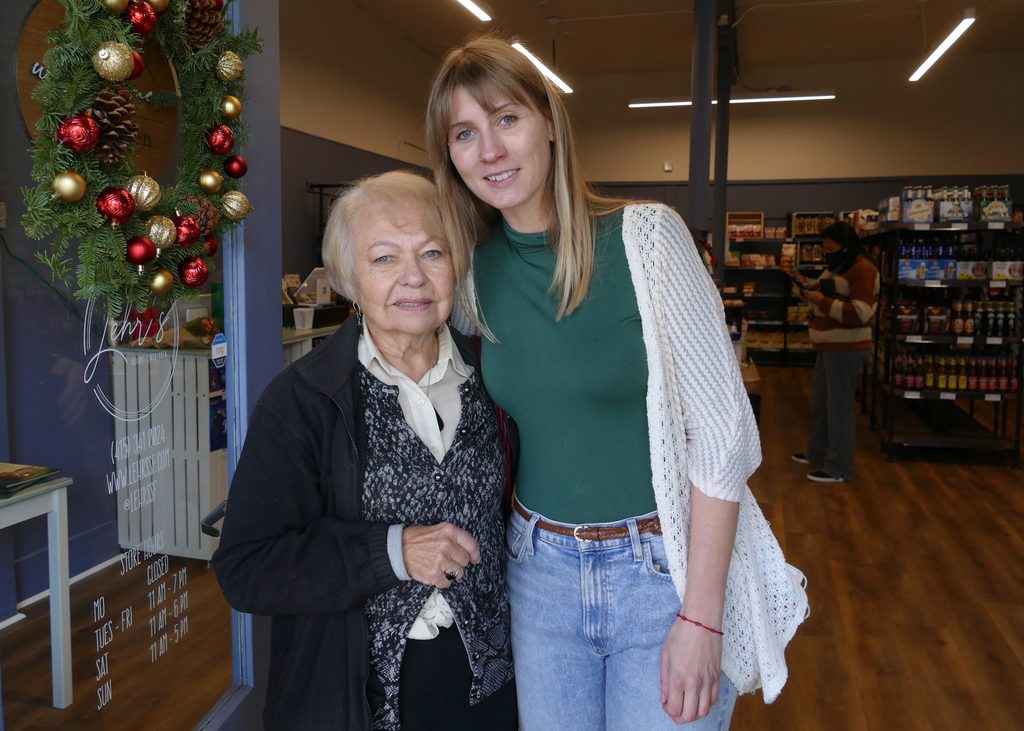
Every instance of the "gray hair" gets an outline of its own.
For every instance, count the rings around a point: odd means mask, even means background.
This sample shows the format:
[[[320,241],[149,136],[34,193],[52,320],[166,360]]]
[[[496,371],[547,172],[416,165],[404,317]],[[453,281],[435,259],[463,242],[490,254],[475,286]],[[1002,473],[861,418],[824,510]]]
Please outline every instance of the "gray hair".
[[[391,206],[417,206],[420,210],[426,232],[443,240],[444,229],[440,218],[437,191],[432,182],[420,174],[405,170],[398,170],[364,178],[354,183],[341,194],[332,205],[323,237],[322,256],[332,288],[348,300],[357,303],[358,291],[356,276],[356,239],[360,223],[360,212],[374,204],[383,204]],[[466,268],[456,272],[456,281],[462,281]]]

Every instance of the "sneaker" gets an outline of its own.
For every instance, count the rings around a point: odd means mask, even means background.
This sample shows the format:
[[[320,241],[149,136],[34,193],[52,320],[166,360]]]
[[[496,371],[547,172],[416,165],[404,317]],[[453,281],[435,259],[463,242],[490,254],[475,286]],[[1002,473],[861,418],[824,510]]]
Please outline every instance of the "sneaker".
[[[810,464],[810,463],[805,453],[792,453],[791,456],[792,461],[802,464]]]
[[[813,481],[820,483],[840,483],[845,482],[845,478],[841,476],[834,476],[822,470],[816,471],[806,475],[807,479]]]

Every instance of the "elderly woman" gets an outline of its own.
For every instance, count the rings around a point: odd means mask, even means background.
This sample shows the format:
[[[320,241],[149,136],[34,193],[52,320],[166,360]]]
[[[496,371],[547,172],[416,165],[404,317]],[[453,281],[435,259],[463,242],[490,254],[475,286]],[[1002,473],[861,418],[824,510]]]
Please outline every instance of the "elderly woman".
[[[272,616],[271,658],[264,722],[267,729],[514,729],[517,723],[510,644],[509,612],[503,577],[501,496],[507,470],[495,409],[483,387],[473,348],[445,325],[466,261],[451,251],[442,233],[434,187],[418,174],[394,172],[358,182],[335,202],[325,231],[323,255],[334,288],[355,304],[358,312],[333,337],[276,378],[256,405],[231,487],[222,539],[212,563],[228,601],[237,610]]]

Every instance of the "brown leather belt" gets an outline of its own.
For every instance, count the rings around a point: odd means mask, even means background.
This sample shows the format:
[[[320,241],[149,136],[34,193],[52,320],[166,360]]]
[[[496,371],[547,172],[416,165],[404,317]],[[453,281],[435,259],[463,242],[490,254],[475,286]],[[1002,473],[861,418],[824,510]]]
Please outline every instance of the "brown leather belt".
[[[588,542],[629,537],[629,529],[624,526],[592,526],[584,525],[568,526],[549,523],[539,519],[536,524],[541,529],[558,534],[575,538],[580,541]],[[661,535],[662,531],[659,516],[637,521],[637,528],[639,533]],[[531,520],[534,516],[521,505],[517,500],[513,500],[513,504],[516,511],[527,520]]]

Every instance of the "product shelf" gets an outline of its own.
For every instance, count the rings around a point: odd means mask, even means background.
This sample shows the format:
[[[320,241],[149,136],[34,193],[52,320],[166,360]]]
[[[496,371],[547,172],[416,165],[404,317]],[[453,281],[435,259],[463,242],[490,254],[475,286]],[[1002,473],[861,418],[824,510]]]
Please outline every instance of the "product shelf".
[[[1018,279],[955,280],[923,279],[884,279],[883,284],[887,286],[892,285],[894,282],[900,286],[916,288],[943,288],[966,289],[1002,289],[1024,285],[1024,280]]]
[[[1024,394],[1024,339],[1018,334],[1024,308],[1024,279],[899,279],[900,251],[922,231],[948,232],[967,236],[956,241],[985,260],[1008,261],[1001,256],[1016,256],[1024,247],[1018,223],[938,222],[930,224],[889,224],[868,238],[882,265],[882,292],[888,301],[891,313],[879,318],[869,370],[877,376],[870,379],[870,392],[865,406],[870,410],[871,427],[882,430],[882,447],[893,460],[895,445],[918,447],[942,447],[1011,452],[1014,466],[1019,468]],[[966,360],[969,368],[979,363],[999,362],[1004,369],[1008,363],[1014,371],[998,371],[1017,384],[1013,391],[896,388],[892,383],[899,368],[943,361],[946,357]],[[918,314],[936,308],[935,319],[952,323],[952,304],[963,298],[999,303],[995,332],[1015,332],[1013,336],[949,332],[900,332],[900,303],[909,302]],[[1004,314],[1014,312],[1017,325],[1005,326]],[[977,408],[988,402],[992,409],[975,414]],[[991,423],[982,424],[978,418],[991,413]],[[990,320],[983,327],[992,328]]]

